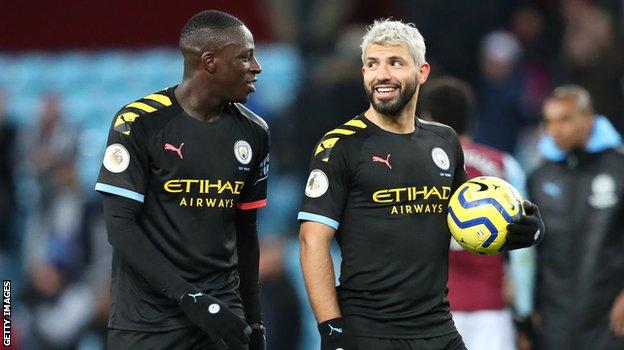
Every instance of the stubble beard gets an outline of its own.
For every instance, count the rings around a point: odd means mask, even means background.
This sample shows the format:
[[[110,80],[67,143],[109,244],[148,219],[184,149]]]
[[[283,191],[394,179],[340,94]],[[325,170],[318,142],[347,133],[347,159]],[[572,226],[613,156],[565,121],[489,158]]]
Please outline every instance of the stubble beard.
[[[381,102],[377,102],[374,97],[374,92],[372,87],[366,86],[365,89],[367,98],[371,105],[378,113],[395,119],[399,117],[401,112],[410,101],[416,92],[416,88],[417,86],[415,81],[407,84],[404,89],[401,89],[401,92],[398,98],[388,101]]]

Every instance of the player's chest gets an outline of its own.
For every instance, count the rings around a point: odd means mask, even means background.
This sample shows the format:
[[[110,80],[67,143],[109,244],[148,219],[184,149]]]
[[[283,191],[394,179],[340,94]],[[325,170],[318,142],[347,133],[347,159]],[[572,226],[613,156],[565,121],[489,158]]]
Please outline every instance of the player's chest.
[[[456,160],[452,151],[447,143],[424,142],[429,140],[417,140],[404,136],[380,137],[364,145],[360,154],[357,174],[356,185],[365,190],[374,191],[381,189],[391,189],[418,186],[436,187],[440,190],[444,187],[450,187],[453,179]]]
[[[189,127],[189,125],[179,125],[164,129],[156,135],[152,142],[150,154],[150,170],[154,176],[164,182],[172,179],[191,180],[207,180],[211,182],[230,182],[242,181],[248,177],[255,159],[258,155],[257,149],[251,138],[251,135],[229,123],[224,123],[220,125],[201,127]]]

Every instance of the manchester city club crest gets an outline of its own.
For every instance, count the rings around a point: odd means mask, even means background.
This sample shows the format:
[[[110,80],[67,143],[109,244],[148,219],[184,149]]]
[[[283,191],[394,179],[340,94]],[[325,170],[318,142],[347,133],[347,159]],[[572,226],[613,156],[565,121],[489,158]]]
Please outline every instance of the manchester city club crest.
[[[450,162],[449,158],[447,154],[443,149],[439,147],[435,147],[432,151],[431,153],[432,159],[436,165],[437,166],[441,169],[444,170],[448,170],[450,166]]]
[[[246,165],[250,163],[252,158],[252,149],[250,145],[247,141],[241,140],[237,140],[234,145],[234,154],[236,158],[241,164]]]
[[[617,185],[614,178],[608,174],[604,173],[596,176],[592,181],[591,187],[592,193],[588,198],[590,205],[597,209],[602,209],[611,207],[618,202],[617,191]]]

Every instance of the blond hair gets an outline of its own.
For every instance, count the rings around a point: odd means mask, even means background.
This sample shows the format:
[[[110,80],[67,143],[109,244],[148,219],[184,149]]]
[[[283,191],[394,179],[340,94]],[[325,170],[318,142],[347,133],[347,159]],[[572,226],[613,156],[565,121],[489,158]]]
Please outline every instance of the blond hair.
[[[425,57],[426,49],[423,37],[413,23],[405,23],[401,21],[386,19],[376,20],[367,28],[367,32],[362,39],[361,45],[362,53],[362,62],[365,63],[365,53],[367,48],[373,44],[385,46],[405,45],[413,59],[416,66],[422,65],[425,61]]]

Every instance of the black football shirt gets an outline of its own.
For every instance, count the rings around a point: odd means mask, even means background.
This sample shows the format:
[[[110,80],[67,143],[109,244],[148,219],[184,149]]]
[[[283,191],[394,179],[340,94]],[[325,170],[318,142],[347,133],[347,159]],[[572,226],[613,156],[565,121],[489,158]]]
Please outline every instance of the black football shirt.
[[[103,163],[95,189],[100,192],[123,196],[143,203],[139,223],[141,228],[164,256],[180,270],[184,279],[211,294],[235,291],[238,286],[235,219],[235,209],[253,209],[265,206],[269,156],[268,127],[264,121],[240,104],[228,104],[220,118],[210,123],[201,122],[187,115],[176,100],[173,87],[144,97],[125,106],[115,115],[111,127]],[[184,327],[188,322],[180,313],[176,303],[151,288],[143,278],[114,251],[113,256],[110,328],[145,331],[162,331]]]
[[[314,150],[299,219],[320,222],[336,229],[336,238],[341,250],[342,260],[337,290],[340,308],[345,320],[345,326],[351,334],[387,338],[427,338],[455,332],[455,328],[450,315],[446,292],[450,232],[446,220],[448,202],[453,192],[466,178],[461,147],[455,132],[449,127],[416,119],[415,132],[408,134],[397,134],[385,131],[361,115],[325,135]]]

